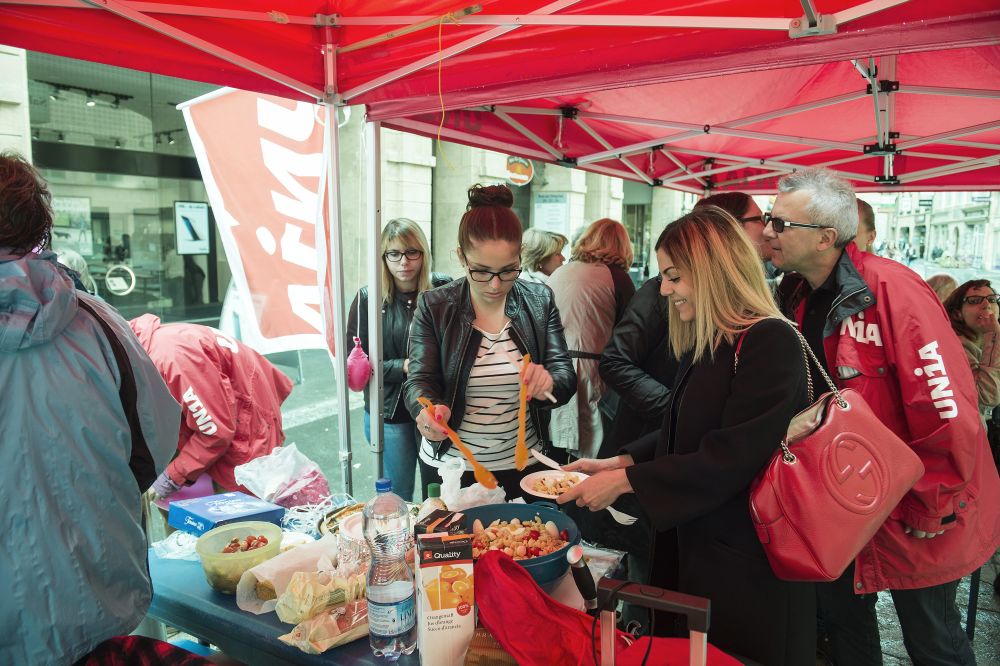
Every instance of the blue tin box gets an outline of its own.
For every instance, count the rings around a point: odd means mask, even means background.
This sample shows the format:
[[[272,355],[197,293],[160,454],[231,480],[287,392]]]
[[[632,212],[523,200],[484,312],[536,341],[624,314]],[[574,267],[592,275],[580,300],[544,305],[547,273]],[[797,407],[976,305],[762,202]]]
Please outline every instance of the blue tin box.
[[[218,526],[241,521],[263,521],[280,525],[286,509],[240,492],[227,493],[171,502],[168,515],[168,525],[198,536]]]

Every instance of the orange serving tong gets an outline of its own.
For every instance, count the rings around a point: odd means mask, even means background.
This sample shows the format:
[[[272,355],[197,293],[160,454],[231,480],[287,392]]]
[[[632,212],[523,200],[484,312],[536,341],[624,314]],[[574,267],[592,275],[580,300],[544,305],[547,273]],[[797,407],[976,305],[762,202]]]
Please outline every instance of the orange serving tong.
[[[530,354],[525,354],[523,358],[520,374],[518,420],[518,430],[515,453],[515,464],[518,471],[524,470],[529,461],[529,453],[526,443],[527,390],[524,380],[525,373],[531,362],[531,358]]]
[[[486,488],[493,489],[498,485],[496,479],[492,473],[487,469],[476,459],[471,451],[461,440],[455,431],[450,428],[447,424],[436,420],[440,428],[444,429],[449,439],[468,461],[472,465],[475,479]],[[422,396],[417,398],[419,403],[426,408],[432,417],[436,417],[436,412],[435,405],[429,400]]]

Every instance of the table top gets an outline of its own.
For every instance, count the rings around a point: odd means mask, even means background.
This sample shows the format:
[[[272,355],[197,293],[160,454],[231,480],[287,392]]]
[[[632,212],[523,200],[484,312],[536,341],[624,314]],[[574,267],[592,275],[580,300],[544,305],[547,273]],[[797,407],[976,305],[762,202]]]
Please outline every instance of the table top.
[[[309,655],[278,640],[278,636],[289,633],[294,625],[282,623],[274,612],[257,615],[238,609],[234,596],[217,592],[208,585],[199,561],[159,558],[151,548],[149,554],[149,567],[154,593],[148,614],[166,624],[218,646],[224,653],[251,666],[282,666],[295,663],[309,666],[333,664],[348,666],[385,666],[388,662],[373,655],[368,640],[364,638],[331,649],[320,655]],[[570,606],[582,609],[582,598],[576,588],[569,573],[544,589],[556,599]],[[605,561],[597,567],[597,561],[591,561],[592,573],[597,577],[616,574],[622,558],[622,553],[587,547],[584,552],[593,557],[600,555]],[[419,659],[416,653],[398,659],[399,666],[417,666]]]
[[[171,626],[216,645],[229,656],[253,666],[283,666],[287,664],[319,665],[330,664],[349,666],[385,666],[386,660],[374,656],[366,638],[333,648],[320,655],[309,655],[278,640],[278,636],[288,633],[294,626],[280,622],[274,612],[256,615],[240,610],[235,603],[235,595],[226,595],[215,591],[207,584],[199,561],[161,559],[150,549],[149,567],[155,593],[148,614]],[[400,658],[396,663],[402,666],[414,666],[420,662],[415,653]]]

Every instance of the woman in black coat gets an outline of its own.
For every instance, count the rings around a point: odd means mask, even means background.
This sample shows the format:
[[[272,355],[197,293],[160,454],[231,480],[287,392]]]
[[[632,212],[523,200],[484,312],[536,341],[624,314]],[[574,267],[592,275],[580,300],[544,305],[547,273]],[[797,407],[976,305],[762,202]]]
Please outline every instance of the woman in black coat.
[[[758,257],[736,221],[717,207],[703,207],[669,225],[656,244],[663,293],[669,300],[670,347],[681,362],[662,430],[625,446],[618,457],[578,461],[565,469],[593,474],[559,499],[600,511],[625,493],[634,493],[656,530],[652,584],[671,578],[660,562],[668,531],[676,527],[679,590],[711,599],[710,642],[725,651],[771,666],[810,664],[815,652],[815,598],[812,584],[780,581],[772,572],[748,514],[750,483],[779,447],[791,418],[808,404],[805,364],[796,333],[780,316],[767,287]]]

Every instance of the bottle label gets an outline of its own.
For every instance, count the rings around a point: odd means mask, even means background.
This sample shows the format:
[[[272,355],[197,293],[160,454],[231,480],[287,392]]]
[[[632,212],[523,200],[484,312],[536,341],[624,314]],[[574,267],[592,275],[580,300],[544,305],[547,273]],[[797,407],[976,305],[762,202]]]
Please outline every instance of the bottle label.
[[[370,633],[381,638],[395,638],[403,635],[411,631],[415,625],[415,596],[412,594],[406,598],[397,602],[381,603],[368,599],[368,620]]]

